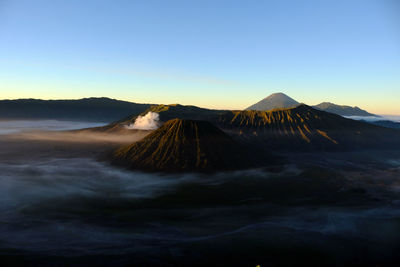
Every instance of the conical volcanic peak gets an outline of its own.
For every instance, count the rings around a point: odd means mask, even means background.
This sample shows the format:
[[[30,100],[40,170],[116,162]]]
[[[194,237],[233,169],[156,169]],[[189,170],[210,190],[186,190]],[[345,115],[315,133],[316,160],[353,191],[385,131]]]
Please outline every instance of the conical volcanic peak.
[[[167,122],[161,127],[140,141],[131,145],[125,146],[119,149],[113,153],[113,162],[117,164],[121,164],[130,168],[151,171],[165,171],[170,172],[193,171],[210,171],[232,169],[238,169],[250,167],[255,163],[254,158],[250,152],[244,147],[237,143],[229,136],[209,122],[192,120],[178,119],[174,119]]]
[[[283,93],[274,93],[253,105],[247,108],[246,110],[265,110],[263,111],[275,109],[290,108],[296,107],[296,106],[300,104],[295,100],[291,98]]]

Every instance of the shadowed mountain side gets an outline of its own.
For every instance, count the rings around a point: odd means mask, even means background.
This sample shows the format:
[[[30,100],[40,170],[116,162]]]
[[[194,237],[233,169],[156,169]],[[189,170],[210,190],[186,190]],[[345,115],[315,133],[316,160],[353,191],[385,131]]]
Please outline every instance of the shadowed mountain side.
[[[176,104],[171,105],[155,105],[150,107],[146,112],[150,112],[148,111],[159,113],[161,121],[166,121],[177,118],[183,119],[200,120],[208,120],[206,121],[212,120],[218,115],[222,114],[226,112],[226,110],[218,110],[202,108],[194,106],[188,106]]]
[[[234,111],[226,113],[218,118],[217,124],[220,128],[229,133],[237,136],[244,141],[271,149],[286,150],[342,150],[355,149],[388,148],[400,147],[400,133],[392,129],[388,129],[362,122],[344,118],[338,115],[322,111],[317,110],[306,105],[301,105],[295,108],[267,111]]]
[[[132,114],[138,114],[144,111],[151,106],[148,104],[140,104],[107,98],[101,97],[103,98],[87,98],[76,100],[49,100],[29,99],[7,100],[0,100],[0,119],[49,119],[68,120],[109,122],[114,121]]]
[[[161,122],[174,118],[185,119],[198,119],[209,121],[234,138],[251,146],[263,148],[267,151],[271,149],[278,150],[304,151],[321,150],[333,151],[340,150],[369,149],[391,149],[400,147],[400,135],[399,131],[378,126],[363,122],[345,118],[341,116],[315,109],[306,105],[302,104],[294,108],[265,111],[235,111],[209,110],[191,106],[173,105],[163,105],[153,106],[141,114],[142,115],[150,111],[159,113]],[[133,123],[137,116],[133,116],[127,120],[94,129],[107,132],[126,131],[124,126]]]
[[[289,108],[295,107],[299,105],[300,103],[286,95],[282,93],[274,93],[253,105],[249,106],[251,107],[246,108],[246,110],[258,110],[263,111],[276,109]]]
[[[324,111],[332,113],[343,116],[377,116],[359,108],[360,107],[354,107],[342,105],[339,105],[328,102],[324,102],[317,105],[313,106],[315,108]]]
[[[234,141],[232,138],[210,123],[205,121],[201,121],[180,119],[172,119],[140,141],[116,150],[112,155],[112,163],[125,166],[134,169],[149,171],[180,172],[204,172],[222,170],[233,170],[254,167],[260,164],[261,159],[247,148]]]
[[[120,132],[125,133],[130,130],[126,130],[126,126],[133,124],[138,116],[147,114],[149,112],[154,112],[159,114],[159,118],[161,122],[165,122],[169,120],[177,118],[182,119],[213,121],[221,114],[228,112],[224,110],[219,110],[207,109],[194,106],[188,106],[177,104],[172,104],[170,105],[153,105],[140,114],[135,114],[124,118],[124,119],[117,121],[105,126],[99,127],[91,128],[92,131],[111,132]]]

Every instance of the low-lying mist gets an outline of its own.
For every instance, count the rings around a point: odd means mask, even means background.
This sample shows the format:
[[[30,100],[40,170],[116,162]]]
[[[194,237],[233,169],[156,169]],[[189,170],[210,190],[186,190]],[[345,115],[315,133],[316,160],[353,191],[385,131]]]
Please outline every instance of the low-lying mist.
[[[60,131],[73,130],[85,128],[97,127],[106,125],[106,123],[90,122],[72,121],[50,120],[0,120],[0,134],[7,134],[18,133],[26,131],[38,130],[45,131]]]
[[[140,140],[144,137],[149,134],[149,131],[137,131],[131,134],[115,134],[111,133],[91,132],[87,131],[77,132],[72,132],[68,131],[64,132],[60,131],[55,132],[43,131],[25,131],[22,133],[14,134],[6,136],[9,139],[13,139],[39,141],[65,142],[76,143],[97,143],[101,142],[118,143],[132,143]]]
[[[387,120],[395,122],[400,122],[400,116],[394,115],[381,115],[379,116],[344,116],[344,117],[355,120],[363,120],[369,122],[379,121],[383,121]]]
[[[37,161],[10,163],[0,163],[0,252],[4,249],[20,249],[33,252],[52,253],[99,253],[99,246],[111,246],[124,244],[135,235],[126,236],[114,229],[96,225],[104,220],[92,224],[84,220],[94,220],[99,215],[103,216],[115,209],[128,209],[126,205],[141,199],[149,199],[166,193],[179,183],[190,181],[194,177],[186,176],[173,177],[142,173],[133,173],[129,171],[118,169],[88,158],[57,158]]]
[[[106,133],[98,131],[92,131],[88,130],[82,131],[76,131],[74,130],[87,129],[106,125],[103,123],[83,122],[50,120],[21,120],[19,121],[0,121],[0,142],[3,140],[11,140],[31,141],[77,143],[130,143],[138,141],[147,135],[151,131],[134,130],[130,133],[121,134],[117,133]]]
[[[341,260],[340,264],[352,262],[353,256],[365,253],[369,257],[393,260],[392,252],[399,250],[400,204],[399,188],[400,172],[400,157],[395,153],[386,158],[379,156],[379,161],[371,161],[369,155],[365,159],[356,154],[307,155],[293,156],[287,163],[265,168],[209,174],[164,174],[135,172],[115,167],[98,160],[99,155],[123,143],[131,143],[141,139],[151,131],[132,130],[132,134],[110,134],[88,131],[41,131],[23,128],[24,130],[0,136],[0,255],[82,256],[97,256],[117,255],[117,259],[108,259],[111,265],[131,264],[137,260],[139,266],[149,262],[162,265],[167,259],[187,263],[186,259],[208,259],[217,250],[218,257],[227,258],[225,254],[234,251],[242,252],[250,257],[264,255],[265,251],[278,251],[292,255],[294,248],[301,253],[320,253],[322,260],[327,255],[333,255]],[[311,249],[304,252],[304,246]],[[257,246],[263,249],[257,252]]]
[[[171,178],[167,176],[160,176],[137,172],[133,173],[129,171],[115,168],[108,165],[89,158],[61,158],[49,160],[19,163],[15,164],[11,163],[0,163],[1,174],[0,175],[0,207],[3,212],[12,212],[6,208],[26,209],[41,202],[52,201],[48,204],[54,204],[59,199],[64,200],[71,197],[85,197],[105,200],[115,198],[123,199],[150,198],[177,184],[191,178],[184,176]],[[62,207],[58,207],[61,211]]]
[[[16,249],[31,253],[69,256],[107,254],[120,255],[142,253],[149,255],[167,247],[178,247],[188,243],[208,242],[246,236],[250,237],[256,232],[258,241],[272,242],[271,230],[284,236],[290,235],[290,239],[308,243],[318,236],[329,244],[330,238],[365,239],[380,240],[381,236],[370,230],[371,226],[385,236],[390,247],[398,236],[395,231],[400,213],[398,208],[400,204],[382,205],[371,204],[367,207],[353,203],[349,206],[336,206],[335,202],[348,201],[348,188],[344,181],[337,182],[330,172],[320,173],[327,181],[312,177],[314,173],[294,165],[283,166],[277,170],[254,170],[205,174],[168,175],[134,172],[117,168],[90,158],[49,158],[45,159],[10,163],[0,162],[0,250]],[[357,191],[354,196],[358,199]]]

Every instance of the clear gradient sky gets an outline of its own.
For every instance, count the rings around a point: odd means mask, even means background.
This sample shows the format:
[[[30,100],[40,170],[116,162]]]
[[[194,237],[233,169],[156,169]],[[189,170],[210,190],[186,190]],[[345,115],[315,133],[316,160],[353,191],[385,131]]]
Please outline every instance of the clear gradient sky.
[[[312,104],[327,101],[365,108],[371,112],[382,114],[400,114],[400,1],[394,0],[275,1],[247,0],[156,1],[148,0],[137,1],[67,0],[0,0],[0,99],[30,98],[59,99],[103,96],[143,103],[179,103],[214,108],[242,109],[275,92],[281,91],[301,102]]]

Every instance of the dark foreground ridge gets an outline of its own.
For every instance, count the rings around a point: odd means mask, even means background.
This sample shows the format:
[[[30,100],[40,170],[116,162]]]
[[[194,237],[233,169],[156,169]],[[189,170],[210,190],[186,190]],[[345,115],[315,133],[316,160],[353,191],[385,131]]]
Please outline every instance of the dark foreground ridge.
[[[318,110],[303,104],[295,108],[266,111],[233,111],[220,116],[216,125],[225,131],[232,135],[236,135],[239,139],[265,148],[274,150],[307,151],[323,150],[328,151],[339,151],[371,149],[391,149],[400,147],[400,133],[393,129],[389,129],[363,122],[345,118],[335,114]]]
[[[203,121],[180,119],[172,119],[139,142],[123,147],[115,151],[112,156],[112,162],[116,164],[126,166],[133,169],[138,169],[148,171],[184,172],[206,172],[210,171],[242,169],[256,166],[257,162],[255,154],[240,144],[235,141],[229,136],[209,122]]]

